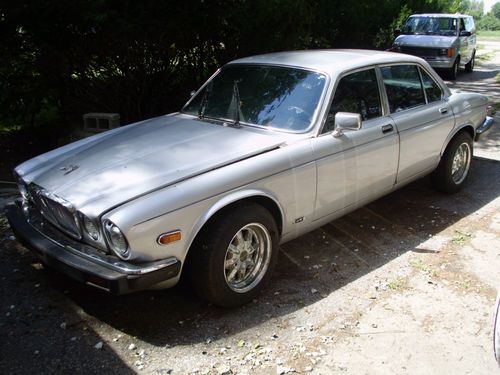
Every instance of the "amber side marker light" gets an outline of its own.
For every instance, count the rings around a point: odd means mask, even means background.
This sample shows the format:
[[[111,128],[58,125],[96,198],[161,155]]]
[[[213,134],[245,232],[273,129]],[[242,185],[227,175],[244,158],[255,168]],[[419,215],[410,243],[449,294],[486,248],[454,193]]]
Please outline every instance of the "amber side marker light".
[[[157,240],[157,243],[161,245],[167,245],[177,241],[181,240],[181,231],[179,230],[178,230],[166,233],[160,235]]]
[[[448,48],[447,53],[447,57],[452,57],[453,55],[453,50],[452,48]]]

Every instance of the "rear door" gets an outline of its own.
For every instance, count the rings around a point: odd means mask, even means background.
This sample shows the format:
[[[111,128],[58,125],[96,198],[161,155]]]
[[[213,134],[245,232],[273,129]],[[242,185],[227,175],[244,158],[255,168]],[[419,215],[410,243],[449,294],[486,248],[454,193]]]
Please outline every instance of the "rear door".
[[[454,126],[454,117],[450,106],[445,97],[441,87],[424,68],[416,64],[398,64],[381,67],[381,73],[388,101],[390,114],[396,125],[399,133],[400,143],[399,163],[397,175],[397,183],[404,182],[424,173],[428,172],[436,167],[440,159],[440,153],[446,138]]]

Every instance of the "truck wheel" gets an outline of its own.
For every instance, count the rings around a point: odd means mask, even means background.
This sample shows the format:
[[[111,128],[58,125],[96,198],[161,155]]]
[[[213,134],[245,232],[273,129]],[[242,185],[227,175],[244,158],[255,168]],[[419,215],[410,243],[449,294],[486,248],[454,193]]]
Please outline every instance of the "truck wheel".
[[[468,176],[473,152],[472,141],[471,137],[466,132],[461,132],[453,139],[447,147],[436,170],[433,172],[433,180],[434,184],[438,190],[448,193],[454,193],[460,191]]]
[[[465,71],[469,73],[473,72],[474,67],[475,63],[475,51],[474,51],[471,59],[465,66]]]
[[[192,284],[200,296],[219,306],[226,307],[234,307],[247,303],[256,297],[269,280],[277,260],[278,252],[278,230],[274,218],[264,207],[253,203],[244,203],[224,210],[200,234],[200,239],[196,241],[193,249],[194,253],[190,257],[189,274]]]
[[[457,78],[459,69],[460,58],[458,56],[453,65],[448,71],[448,77],[450,80],[454,80]]]

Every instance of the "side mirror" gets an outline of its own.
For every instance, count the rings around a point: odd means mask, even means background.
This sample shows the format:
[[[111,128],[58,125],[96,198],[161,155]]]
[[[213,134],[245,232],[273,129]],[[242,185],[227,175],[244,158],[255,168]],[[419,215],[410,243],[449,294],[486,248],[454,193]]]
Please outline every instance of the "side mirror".
[[[401,29],[398,28],[393,31],[394,37],[396,37],[400,35],[401,35],[402,32]]]
[[[362,129],[362,121],[361,114],[356,113],[342,112],[338,112],[335,116],[335,129],[333,133],[333,137],[339,137],[343,135],[342,130],[354,130],[354,131]]]
[[[468,37],[472,35],[470,31],[466,31],[464,30],[460,32],[460,37]]]

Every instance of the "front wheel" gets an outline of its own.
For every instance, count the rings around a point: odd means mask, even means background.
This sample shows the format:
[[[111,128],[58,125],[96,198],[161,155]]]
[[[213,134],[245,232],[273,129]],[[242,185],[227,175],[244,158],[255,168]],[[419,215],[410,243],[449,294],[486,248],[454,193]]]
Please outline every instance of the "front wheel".
[[[447,193],[454,193],[460,191],[468,176],[473,153],[472,140],[469,134],[462,132],[457,135],[450,143],[446,149],[437,168],[434,172],[433,177],[433,181],[437,189]]]
[[[278,231],[274,218],[264,207],[253,203],[243,203],[236,206],[225,209],[204,229],[195,243],[190,258],[189,272],[191,281],[197,292],[204,298],[219,306],[226,307],[234,307],[247,303],[256,297],[269,280],[277,260],[278,250]]]
[[[461,58],[457,57],[453,65],[448,71],[448,77],[450,80],[454,80],[457,78],[459,70],[460,59]]]
[[[473,71],[475,64],[475,51],[474,51],[471,59],[465,66],[465,71],[469,73],[473,72]]]

